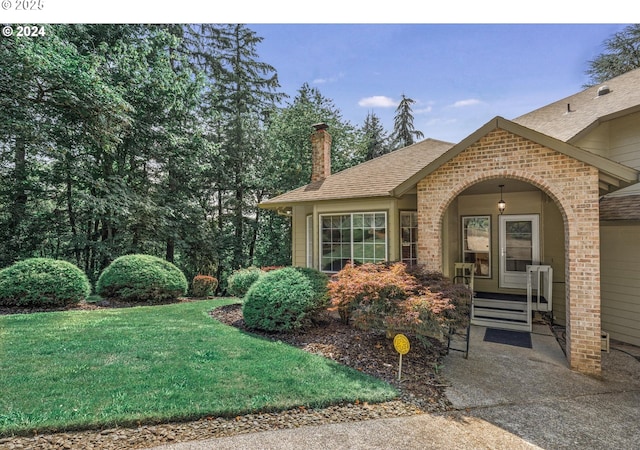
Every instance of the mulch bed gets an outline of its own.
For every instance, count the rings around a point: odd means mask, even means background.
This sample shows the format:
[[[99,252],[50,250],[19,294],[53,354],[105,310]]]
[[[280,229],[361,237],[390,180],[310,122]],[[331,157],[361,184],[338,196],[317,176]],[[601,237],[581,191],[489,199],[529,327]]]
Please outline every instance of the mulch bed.
[[[77,311],[78,310],[92,310],[110,308],[126,308],[140,306],[146,306],[168,304],[180,302],[186,302],[197,301],[201,299],[185,298],[187,297],[176,300],[168,300],[161,302],[148,303],[142,302],[128,302],[111,299],[106,299],[95,302],[82,301],[76,304],[71,304],[66,306],[56,307],[12,307],[0,306],[0,315],[25,314],[44,312]]]
[[[314,354],[320,355],[393,384],[400,390],[402,400],[412,403],[425,411],[441,411],[450,409],[450,405],[443,392],[447,385],[438,373],[446,353],[446,346],[434,339],[429,339],[425,346],[413,336],[406,334],[412,344],[409,353],[403,356],[402,379],[398,381],[398,371],[399,355],[394,348],[392,340],[387,338],[383,333],[360,330],[345,324],[335,314],[327,313],[309,329],[295,333],[268,333],[250,329],[245,325],[240,304],[234,304],[216,308],[211,312],[211,316],[223,323],[252,334],[258,335],[271,340],[283,342]]]

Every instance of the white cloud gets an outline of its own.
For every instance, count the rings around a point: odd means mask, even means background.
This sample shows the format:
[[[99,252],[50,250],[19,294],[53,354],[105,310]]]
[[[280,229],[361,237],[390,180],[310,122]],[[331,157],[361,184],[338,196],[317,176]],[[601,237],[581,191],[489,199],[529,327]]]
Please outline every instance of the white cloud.
[[[378,107],[383,108],[396,107],[398,103],[389,97],[385,96],[372,96],[370,97],[362,98],[358,103],[359,106],[364,107]]]
[[[344,77],[344,73],[340,72],[338,75],[329,77],[325,77],[317,78],[312,81],[312,84],[320,84],[333,83],[338,81]]]
[[[432,107],[431,106],[427,106],[427,107],[413,110],[414,114],[426,114],[431,112],[432,111]]]
[[[464,100],[460,100],[455,102],[452,106],[456,108],[460,107],[464,107],[476,105],[481,103],[481,101],[477,99],[466,99]]]

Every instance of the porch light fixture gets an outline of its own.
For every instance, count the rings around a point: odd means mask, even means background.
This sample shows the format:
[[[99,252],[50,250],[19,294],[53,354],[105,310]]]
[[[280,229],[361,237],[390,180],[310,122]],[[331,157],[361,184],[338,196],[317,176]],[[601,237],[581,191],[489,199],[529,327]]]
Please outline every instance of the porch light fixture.
[[[499,213],[502,215],[506,207],[506,203],[503,199],[503,189],[504,185],[502,183],[500,186],[499,184],[500,192],[500,199],[498,203],[498,205]]]

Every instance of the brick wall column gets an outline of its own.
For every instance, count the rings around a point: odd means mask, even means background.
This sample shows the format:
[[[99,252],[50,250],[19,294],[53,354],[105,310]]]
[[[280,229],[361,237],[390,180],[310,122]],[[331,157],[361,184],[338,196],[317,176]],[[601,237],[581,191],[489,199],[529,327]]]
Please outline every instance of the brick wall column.
[[[573,216],[569,222],[568,243],[565,248],[567,261],[565,274],[567,306],[566,351],[570,367],[580,372],[597,375],[601,373],[601,331],[599,226],[598,191],[597,186],[592,191],[592,201],[585,201],[574,205]],[[592,178],[596,184],[598,179],[597,173]]]
[[[598,375],[601,371],[600,336],[600,301],[598,172],[596,168],[503,130],[496,129],[483,137],[419,182],[417,186],[418,232],[418,261],[431,270],[442,271],[442,228],[444,213],[451,202],[466,188],[481,181],[497,178],[511,178],[528,182],[539,188],[552,198],[561,211],[565,224],[566,271],[565,275],[567,320],[567,358],[571,369],[590,374]]]

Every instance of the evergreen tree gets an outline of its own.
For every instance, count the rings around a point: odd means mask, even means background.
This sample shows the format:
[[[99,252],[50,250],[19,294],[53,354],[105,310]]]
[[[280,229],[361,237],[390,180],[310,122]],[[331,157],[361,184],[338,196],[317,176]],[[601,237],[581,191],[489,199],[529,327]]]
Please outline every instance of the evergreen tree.
[[[362,128],[362,132],[364,136],[364,151],[365,149],[364,160],[369,160],[390,152],[391,148],[389,144],[389,139],[386,132],[379,119],[374,113],[369,113],[366,118]]]
[[[341,118],[339,110],[317,90],[304,85],[293,102],[282,109],[275,107],[281,99],[275,68],[258,60],[256,45],[262,40],[244,25],[135,25],[72,24],[47,26],[47,39],[0,39],[0,268],[33,255],[66,259],[84,269],[93,281],[110,261],[126,253],[147,253],[174,261],[190,277],[199,272],[217,275],[224,288],[224,274],[248,264],[278,265],[290,262],[290,220],[257,208],[260,201],[309,182],[311,169],[309,137],[314,123],[327,122],[332,136],[332,171],[337,172],[361,161],[365,155],[363,133]]]
[[[593,60],[589,62],[589,67],[586,72],[590,79],[586,87],[595,85],[640,67],[640,24],[634,24],[626,27],[620,32],[615,34],[604,42],[605,51]]]
[[[283,95],[277,91],[279,84],[275,69],[269,64],[259,61],[256,46],[262,39],[253,31],[242,25],[229,25],[224,27],[222,34],[229,44],[219,56],[225,71],[216,82],[220,93],[218,105],[222,111],[222,123],[225,132],[221,134],[221,147],[226,154],[225,167],[228,184],[222,187],[221,203],[219,207],[229,210],[233,237],[231,253],[228,263],[231,270],[250,264],[249,255],[253,251],[247,238],[258,224],[250,219],[251,213],[255,216],[255,205],[250,201],[252,190],[256,182],[254,163],[264,150],[260,138],[260,130],[270,112]]]
[[[394,119],[394,130],[392,135],[393,147],[396,149],[408,146],[414,143],[416,139],[421,139],[425,136],[421,131],[415,130],[411,105],[416,102],[402,94],[402,98],[396,110],[396,113]]]
[[[202,87],[202,80],[176,51],[180,43],[178,39],[159,27],[132,28],[134,34],[109,44],[104,40],[100,46],[107,60],[102,70],[112,85],[119,86],[124,98],[133,108],[131,126],[112,152],[102,152],[98,148],[94,157],[92,175],[93,185],[87,186],[87,193],[92,200],[87,211],[87,220],[86,265],[87,273],[96,274],[112,260],[124,253],[137,252],[150,253],[174,261],[176,241],[180,228],[179,219],[188,220],[184,213],[190,184],[184,179],[196,154],[196,143],[199,135],[193,115]],[[101,35],[112,26],[105,26],[93,30]]]
[[[306,83],[301,86],[293,100],[284,107],[273,112],[268,124],[265,149],[259,160],[258,171],[261,189],[257,201],[262,201],[309,183],[311,179],[311,149],[310,136],[313,131],[312,125],[323,122],[329,126],[328,131],[332,137],[331,152],[331,167],[333,173],[343,170],[362,161],[357,156],[363,154],[361,133],[349,122],[344,120],[332,100],[322,95],[319,89],[311,87]],[[260,211],[260,216],[257,245],[254,262],[259,265],[287,265],[291,263],[290,218],[281,216],[271,211]]]
[[[201,92],[201,79],[175,51],[180,41],[158,27],[106,25],[56,25],[47,30],[47,39],[3,40],[0,49],[0,161],[8,161],[0,166],[0,210],[6,208],[9,214],[0,213],[1,230],[7,234],[1,240],[3,264],[34,255],[68,259],[83,268],[92,279],[115,257],[134,251],[152,253],[173,258],[176,236],[181,236],[188,223],[195,224],[189,181],[200,147],[198,124],[193,113]]]
[[[80,257],[78,241],[80,237],[75,197],[77,179],[89,177],[83,164],[96,148],[108,153],[113,150],[130,125],[130,106],[124,99],[119,88],[110,84],[101,71],[105,59],[101,54],[84,55],[66,36],[71,33],[71,26],[60,25],[47,27],[47,39],[3,39],[0,45],[0,160],[4,161],[0,186],[1,206],[7,213],[0,212],[0,227],[3,231],[0,267],[19,259],[48,252],[61,253],[61,238],[68,234],[64,246],[71,242],[76,259]],[[63,226],[63,218],[69,224],[70,230]]]

